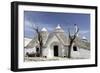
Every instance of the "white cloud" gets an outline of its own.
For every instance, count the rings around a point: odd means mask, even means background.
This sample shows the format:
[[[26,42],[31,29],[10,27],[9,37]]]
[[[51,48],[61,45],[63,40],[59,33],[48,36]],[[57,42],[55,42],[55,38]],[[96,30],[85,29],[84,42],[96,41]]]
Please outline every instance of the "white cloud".
[[[86,34],[90,32],[89,30],[80,30],[79,33],[82,34]]]
[[[32,28],[32,26],[33,22],[29,21],[30,20],[25,20],[25,28]]]

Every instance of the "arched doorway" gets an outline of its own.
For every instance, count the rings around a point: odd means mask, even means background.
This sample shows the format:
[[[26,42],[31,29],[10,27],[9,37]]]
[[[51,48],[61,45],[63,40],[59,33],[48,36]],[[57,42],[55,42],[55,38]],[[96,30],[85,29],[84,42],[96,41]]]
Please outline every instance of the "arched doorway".
[[[77,46],[74,45],[73,48],[74,51],[77,51]]]
[[[54,48],[54,56],[58,56],[58,45],[54,45],[53,50]]]
[[[54,41],[54,42],[51,43],[50,48],[50,54],[52,57],[56,57],[60,56],[60,52],[61,52],[59,48],[61,47],[59,42]]]

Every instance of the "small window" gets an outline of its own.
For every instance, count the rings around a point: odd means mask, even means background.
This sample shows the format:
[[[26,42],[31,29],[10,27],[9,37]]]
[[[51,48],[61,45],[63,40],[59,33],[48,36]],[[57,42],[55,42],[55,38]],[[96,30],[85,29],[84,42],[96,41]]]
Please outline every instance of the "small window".
[[[27,51],[26,53],[27,57],[29,54]]]
[[[75,46],[73,46],[73,50],[76,51],[77,51],[77,47]]]

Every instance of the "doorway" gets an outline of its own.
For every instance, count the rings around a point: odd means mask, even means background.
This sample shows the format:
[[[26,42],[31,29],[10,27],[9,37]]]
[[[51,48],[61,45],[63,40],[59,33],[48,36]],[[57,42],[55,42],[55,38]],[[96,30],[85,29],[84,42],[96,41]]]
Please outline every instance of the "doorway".
[[[58,56],[58,46],[56,44],[54,47],[54,56]]]
[[[77,51],[77,47],[75,46],[73,46],[73,50],[76,51]]]

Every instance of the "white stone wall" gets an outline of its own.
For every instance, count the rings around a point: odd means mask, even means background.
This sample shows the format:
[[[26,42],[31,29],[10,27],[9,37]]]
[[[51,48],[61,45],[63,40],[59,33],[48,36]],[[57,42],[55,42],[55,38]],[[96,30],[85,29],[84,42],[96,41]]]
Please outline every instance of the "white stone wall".
[[[65,50],[63,45],[61,44],[60,43],[59,52],[59,56],[62,57],[65,55]]]
[[[75,51],[74,52],[73,47],[75,44],[74,42],[71,49],[71,58],[78,58],[80,55],[80,51],[78,50],[80,50],[78,46],[77,47],[77,51]]]
[[[30,53],[28,54],[32,53],[36,53],[36,48],[35,47],[33,48],[24,48],[24,52],[26,56],[26,53]]]
[[[68,46],[67,46],[65,47],[64,48],[64,56],[68,56]]]
[[[43,56],[48,56],[48,51],[49,53],[48,48],[43,48],[43,52],[42,50]]]

